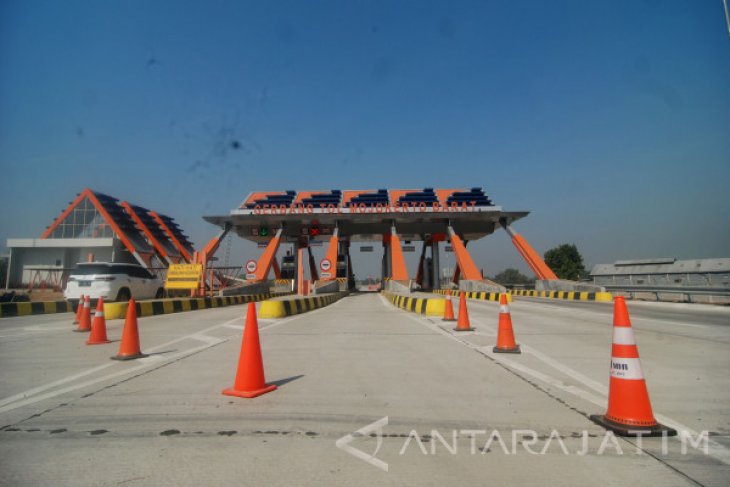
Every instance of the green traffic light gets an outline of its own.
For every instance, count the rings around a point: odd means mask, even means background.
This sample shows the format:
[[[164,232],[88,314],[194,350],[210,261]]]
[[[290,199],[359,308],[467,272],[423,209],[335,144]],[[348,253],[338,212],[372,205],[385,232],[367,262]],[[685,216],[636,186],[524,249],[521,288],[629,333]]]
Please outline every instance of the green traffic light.
[[[269,232],[269,229],[266,227],[261,227],[259,231],[259,235],[264,237],[268,236]]]

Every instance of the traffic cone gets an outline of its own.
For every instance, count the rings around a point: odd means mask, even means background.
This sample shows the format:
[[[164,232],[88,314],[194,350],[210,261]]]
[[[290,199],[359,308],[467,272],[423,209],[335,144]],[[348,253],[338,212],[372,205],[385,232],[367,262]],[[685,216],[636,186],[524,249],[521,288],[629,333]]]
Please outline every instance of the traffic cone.
[[[613,341],[610,371],[608,406],[606,415],[590,415],[591,420],[620,436],[673,436],[677,434],[676,430],[659,424],[654,417],[651,405],[627,308],[623,297],[615,297],[614,303]]]
[[[475,329],[470,326],[470,323],[467,309],[465,295],[463,291],[460,291],[460,299],[458,319],[456,328],[454,328],[454,331],[471,331]]]
[[[454,315],[453,309],[450,288],[446,292],[446,297],[443,321],[449,321],[451,322],[456,321]]]
[[[104,316],[103,298],[99,297],[93,322],[91,328],[91,332],[86,344],[88,345],[105,344],[111,342],[107,339],[106,328],[106,324]]]
[[[136,306],[134,299],[130,299],[128,304],[124,326],[119,350],[116,356],[110,358],[114,360],[131,360],[139,358],[147,357],[147,355],[142,353],[140,347]]]
[[[90,297],[85,295],[83,303],[81,307],[81,315],[79,319],[79,324],[77,328],[72,331],[79,332],[87,332],[91,331],[90,301]],[[79,304],[81,305],[81,300]]]
[[[243,335],[238,367],[233,388],[223,389],[222,394],[247,398],[253,398],[274,390],[278,387],[273,384],[265,384],[264,371],[257,323],[255,303],[249,302],[246,323]]]
[[[507,295],[501,292],[500,297],[500,309],[498,327],[497,343],[493,350],[496,353],[521,353],[519,345],[516,344],[507,299]]]
[[[75,316],[73,321],[72,324],[76,324],[80,323],[80,320],[84,305],[84,295],[82,294],[78,302]]]

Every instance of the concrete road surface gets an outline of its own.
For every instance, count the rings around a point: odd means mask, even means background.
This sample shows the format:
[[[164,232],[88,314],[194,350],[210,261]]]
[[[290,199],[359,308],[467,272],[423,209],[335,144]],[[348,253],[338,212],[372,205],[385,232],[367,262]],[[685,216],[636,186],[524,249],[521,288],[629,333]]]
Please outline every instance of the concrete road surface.
[[[130,362],[110,361],[120,344],[85,346],[86,335],[71,332],[70,314],[4,319],[0,323],[0,484],[13,485],[535,485],[725,486],[730,480],[730,310],[699,305],[629,303],[652,403],[657,419],[687,432],[684,439],[616,439],[588,420],[586,415],[605,412],[611,339],[611,307],[603,304],[518,300],[511,306],[515,332],[524,352],[520,355],[493,354],[498,308],[495,303],[468,302],[475,333],[454,334],[453,325],[396,309],[377,294],[356,294],[325,308],[289,318],[259,321],[267,381],[279,384],[278,390],[249,401],[220,394],[233,384],[240,348],[245,306],[237,306],[139,319],[142,348],[150,357]],[[119,340],[122,322],[113,320],[107,328],[110,339]]]

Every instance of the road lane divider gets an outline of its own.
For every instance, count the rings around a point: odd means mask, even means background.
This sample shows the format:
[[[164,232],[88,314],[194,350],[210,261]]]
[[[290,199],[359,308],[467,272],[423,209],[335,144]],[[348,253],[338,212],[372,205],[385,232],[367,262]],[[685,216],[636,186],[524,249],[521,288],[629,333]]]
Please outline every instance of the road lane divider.
[[[20,302],[0,303],[0,318],[9,317],[13,317],[44,314],[73,312],[73,308],[70,302],[64,301],[48,301],[46,302]]]
[[[499,300],[500,293],[488,292],[484,292],[464,291],[463,293],[467,299],[485,300],[488,301],[498,302]],[[437,294],[446,295],[449,289],[437,289],[430,292]],[[512,300],[511,296],[508,293],[508,302],[511,302]]]
[[[518,296],[544,298],[562,300],[572,300],[606,302],[613,302],[613,295],[609,292],[589,292],[567,291],[547,291],[525,290],[513,290],[507,292],[514,296]]]
[[[303,313],[327,306],[334,303],[350,293],[348,292],[338,292],[326,295],[306,297],[295,297],[290,299],[274,300],[266,300],[262,302],[259,311],[258,316],[263,319],[274,318],[280,318]]]
[[[276,293],[263,293],[259,294],[219,297],[193,298],[180,298],[140,301],[136,302],[136,306],[137,316],[140,317],[207,309],[267,300],[273,297],[291,294],[288,292],[280,292]],[[104,308],[104,313],[107,320],[125,318],[127,310],[128,302],[122,303],[105,303]]]

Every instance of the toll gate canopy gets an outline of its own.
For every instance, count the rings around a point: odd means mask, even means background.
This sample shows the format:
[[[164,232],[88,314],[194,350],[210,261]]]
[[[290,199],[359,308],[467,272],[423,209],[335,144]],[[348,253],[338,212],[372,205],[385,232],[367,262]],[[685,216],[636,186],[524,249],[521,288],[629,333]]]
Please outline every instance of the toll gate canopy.
[[[467,290],[504,290],[501,286],[486,280],[466,249],[466,243],[488,236],[501,226],[511,237],[519,252],[539,279],[558,279],[523,238],[511,229],[511,223],[528,215],[528,211],[505,211],[488,197],[482,188],[475,187],[470,189],[403,189],[254,192],[227,215],[204,217],[206,221],[218,225],[226,231],[232,230],[241,237],[266,247],[258,261],[249,261],[247,279],[253,281],[265,281],[272,267],[278,279],[282,274],[275,257],[280,243],[293,243],[296,248],[296,282],[303,282],[304,248],[309,255],[310,273],[317,289],[325,289],[317,284],[344,277],[351,281],[353,275],[349,249],[353,241],[381,241],[383,246],[382,279],[395,286],[404,285],[409,290],[413,288],[433,288],[441,285],[439,259],[439,242],[449,242],[457,258],[457,265],[451,282]],[[409,274],[403,255],[402,242],[423,241],[417,272]],[[311,252],[311,243],[329,241],[325,257],[317,267]],[[291,260],[288,254],[282,264],[288,268]]]

